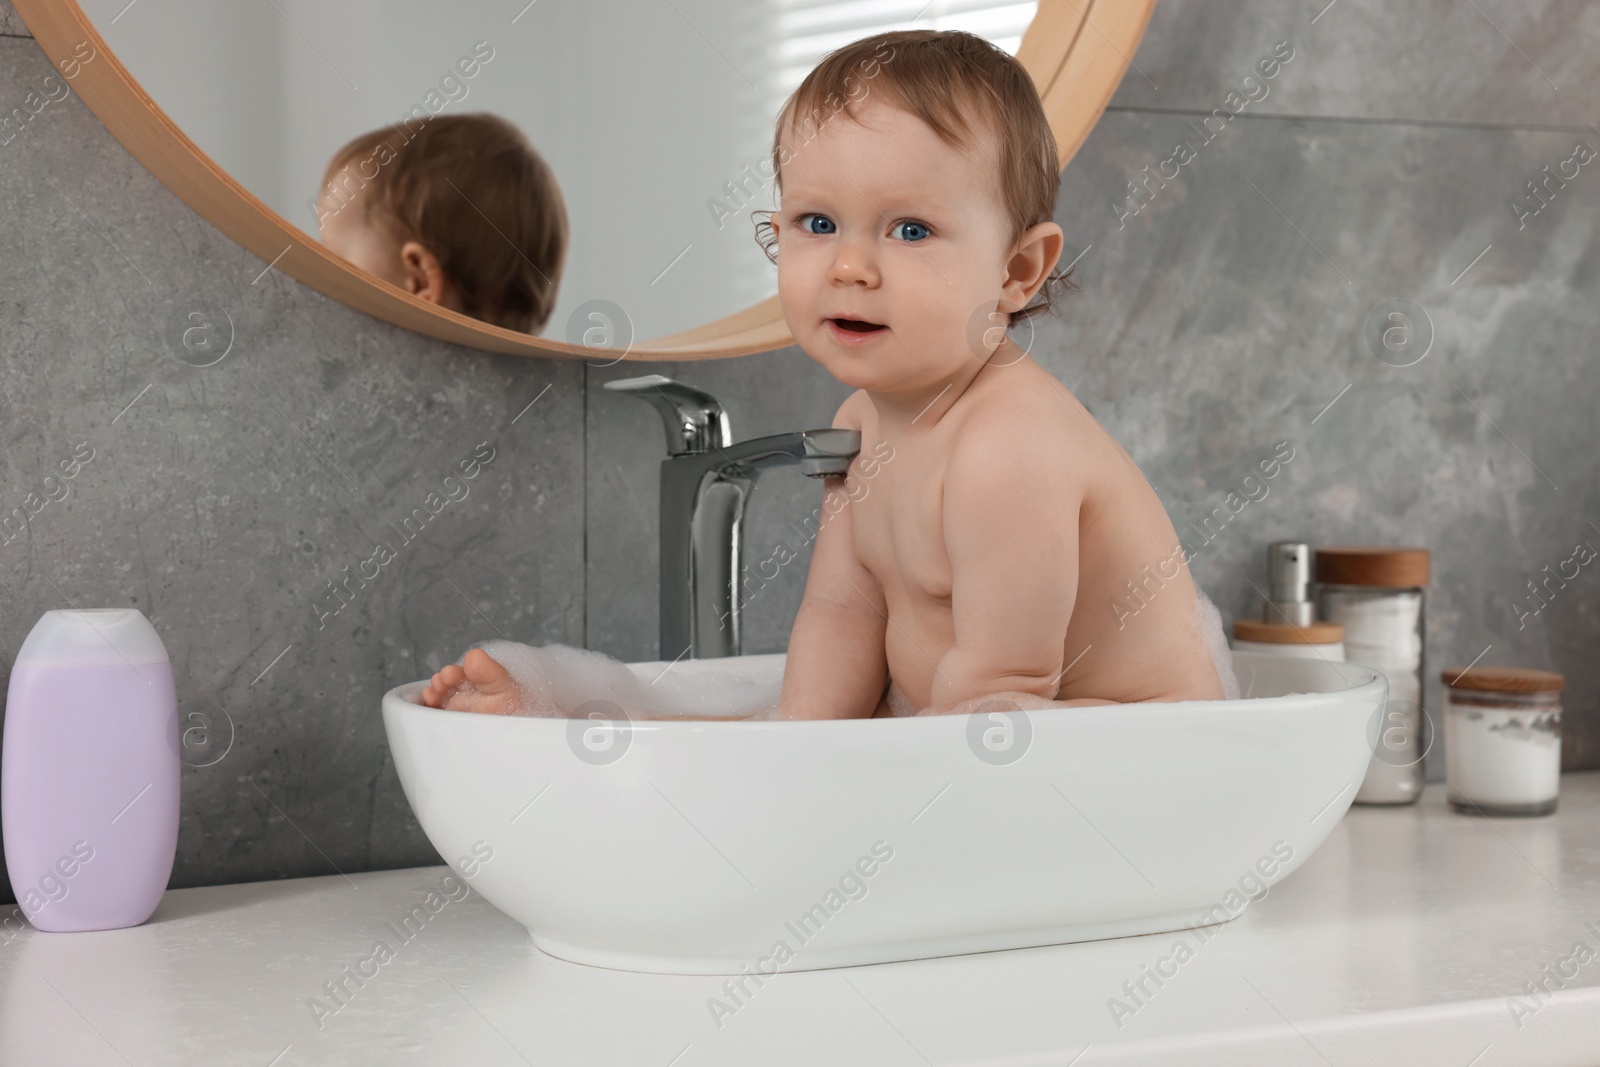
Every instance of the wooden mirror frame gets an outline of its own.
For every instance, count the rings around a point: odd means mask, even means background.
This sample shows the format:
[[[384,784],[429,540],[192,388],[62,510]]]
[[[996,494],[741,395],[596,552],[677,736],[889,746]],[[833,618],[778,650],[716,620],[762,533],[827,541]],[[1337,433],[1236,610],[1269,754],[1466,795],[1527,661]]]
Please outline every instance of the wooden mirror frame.
[[[375,318],[456,344],[504,354],[583,359],[600,351],[497,327],[428,302],[383,283],[338,257],[314,238],[265,205],[205,154],[161,109],[111,51],[75,0],[12,0],[15,8],[48,58],[60,68],[85,41],[95,48],[94,61],[81,65],[72,85],[94,114],[139,162],[187,205],[243,247],[297,281]],[[1058,144],[1060,166],[1064,167],[1087,137],[1117,88],[1144,32],[1156,0],[1041,0],[1016,56],[1035,81]],[[620,359],[639,361],[717,359],[762,352],[794,344],[775,295],[755,305],[693,329],[633,345]]]

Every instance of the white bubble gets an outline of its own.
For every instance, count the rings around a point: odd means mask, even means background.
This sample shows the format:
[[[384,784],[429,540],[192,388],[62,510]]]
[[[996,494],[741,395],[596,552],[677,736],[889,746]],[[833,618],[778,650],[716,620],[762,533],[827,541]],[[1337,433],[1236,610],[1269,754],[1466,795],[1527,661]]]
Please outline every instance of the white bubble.
[[[528,697],[525,715],[561,717],[589,701],[610,701],[631,718],[716,715],[734,717],[771,712],[778,706],[783,672],[774,670],[764,657],[732,657],[727,659],[682,661],[663,670],[663,665],[635,668],[605,654],[560,644],[537,646],[494,639],[478,646],[507,669]]]
[[[1205,641],[1224,691],[1222,700],[1236,700],[1240,698],[1240,687],[1232,665],[1232,659],[1219,610],[1196,581],[1196,616],[1195,623]]]

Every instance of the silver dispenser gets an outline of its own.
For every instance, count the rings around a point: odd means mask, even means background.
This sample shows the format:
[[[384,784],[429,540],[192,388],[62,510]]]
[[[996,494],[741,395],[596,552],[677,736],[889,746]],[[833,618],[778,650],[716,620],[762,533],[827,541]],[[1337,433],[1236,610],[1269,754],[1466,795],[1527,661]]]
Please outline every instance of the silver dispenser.
[[[1310,597],[1312,554],[1310,546],[1303,542],[1281,541],[1271,543],[1268,548],[1269,597],[1263,608],[1263,621],[1271,624],[1305,626],[1315,621],[1315,607]]]

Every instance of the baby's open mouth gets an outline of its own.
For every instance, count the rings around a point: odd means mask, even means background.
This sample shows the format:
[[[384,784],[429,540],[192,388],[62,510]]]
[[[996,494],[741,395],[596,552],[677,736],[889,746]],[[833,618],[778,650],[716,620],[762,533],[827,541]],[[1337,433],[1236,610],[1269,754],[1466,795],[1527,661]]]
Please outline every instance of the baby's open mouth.
[[[886,328],[881,324],[846,318],[834,318],[829,320],[840,328],[851,332],[868,333]]]

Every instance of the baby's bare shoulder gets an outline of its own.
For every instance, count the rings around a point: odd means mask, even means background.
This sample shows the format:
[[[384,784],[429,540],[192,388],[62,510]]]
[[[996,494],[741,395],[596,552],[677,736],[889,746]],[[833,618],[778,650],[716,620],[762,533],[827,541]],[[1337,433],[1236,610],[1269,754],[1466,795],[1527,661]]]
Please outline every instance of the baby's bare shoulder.
[[[845,398],[837,410],[832,423],[832,428],[861,430],[865,414],[864,407],[869,403],[866,391],[857,389]]]
[[[1012,480],[1048,479],[1031,484],[1083,488],[1094,459],[1085,435],[1087,413],[1063,386],[1035,365],[1031,374],[1020,371],[1012,376],[998,375],[991,387],[962,399],[967,406],[952,442],[948,462],[948,476],[958,479]]]

